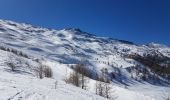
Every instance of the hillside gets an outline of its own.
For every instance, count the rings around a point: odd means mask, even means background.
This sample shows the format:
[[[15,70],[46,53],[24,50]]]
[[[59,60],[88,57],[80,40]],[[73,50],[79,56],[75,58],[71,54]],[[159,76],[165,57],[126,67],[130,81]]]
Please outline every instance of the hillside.
[[[68,98],[74,100],[104,100],[105,98],[95,95],[95,80],[97,75],[102,75],[103,68],[108,71],[104,73],[110,81],[114,91],[112,95],[117,97],[116,100],[125,100],[126,97],[129,100],[163,100],[165,96],[169,95],[170,90],[169,86],[170,82],[170,47],[160,44],[155,43],[151,43],[146,45],[137,45],[133,43],[126,41],[120,40],[104,37],[99,37],[89,33],[81,31],[80,29],[72,29],[74,28],[59,30],[50,29],[34,26],[29,24],[19,23],[14,22],[5,20],[0,20],[0,63],[0,69],[1,73],[0,82],[0,99],[4,100],[8,99],[21,100],[38,100],[36,99],[55,100],[57,99],[62,100],[67,100]],[[68,74],[73,71],[72,66],[79,63],[83,63],[88,70],[91,75],[89,78],[89,87],[88,91],[80,89],[80,88],[67,84],[63,81]],[[38,79],[34,69],[38,66],[40,62],[49,65],[53,72],[53,78],[48,78]],[[10,71],[7,63],[12,61],[19,66],[16,72]],[[55,90],[55,83],[57,80],[57,87]]]

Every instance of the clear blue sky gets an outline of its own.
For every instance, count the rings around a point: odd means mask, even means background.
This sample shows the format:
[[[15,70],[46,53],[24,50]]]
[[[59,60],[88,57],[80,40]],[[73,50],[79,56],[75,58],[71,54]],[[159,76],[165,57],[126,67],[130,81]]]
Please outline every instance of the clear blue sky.
[[[95,34],[99,36],[104,36],[131,41],[138,44],[145,44],[149,42],[156,42],[166,44],[170,46],[170,0],[0,0],[0,18],[3,19],[13,20],[13,21],[30,23],[36,25],[42,26],[43,27],[59,29],[71,27],[75,28],[79,28],[84,31]]]

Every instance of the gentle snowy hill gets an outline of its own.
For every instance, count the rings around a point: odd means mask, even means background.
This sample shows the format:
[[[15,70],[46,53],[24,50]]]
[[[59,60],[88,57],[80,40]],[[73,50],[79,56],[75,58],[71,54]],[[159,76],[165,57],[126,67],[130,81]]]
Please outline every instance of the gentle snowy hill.
[[[113,95],[117,97],[116,100],[126,100],[124,99],[133,100],[163,100],[164,97],[167,96],[170,91],[169,84],[170,82],[169,73],[164,71],[169,70],[170,60],[170,47],[164,45],[153,43],[146,45],[136,45],[133,43],[126,41],[103,37],[98,37],[92,34],[84,32],[79,29],[72,29],[74,28],[60,30],[56,30],[44,28],[39,27],[28,24],[20,23],[4,20],[0,20],[0,69],[1,73],[0,80],[0,99],[5,100],[12,100],[10,99],[19,100],[65,100],[104,100],[105,98],[95,95],[95,81],[96,75],[101,75],[103,69],[107,69],[107,76],[112,82],[112,86],[114,91]],[[90,69],[89,72],[93,74],[89,82],[89,86],[90,90],[86,91],[74,86],[67,84],[63,81],[69,72],[73,71],[70,66],[81,62],[84,63],[86,68]],[[34,73],[35,69],[39,64],[39,62],[45,63],[52,69],[53,73],[53,79],[48,78],[38,79]],[[16,72],[10,72],[7,62],[14,61],[19,67]],[[165,73],[161,74],[159,68],[164,68],[165,65],[165,70],[160,69]],[[57,80],[57,87],[55,90],[55,83]],[[121,72],[121,75],[117,74]],[[115,77],[113,79],[113,73]],[[155,62],[153,65],[153,61]]]
[[[9,57],[7,56],[12,55],[14,59],[17,59],[13,62],[17,62],[19,58],[23,60],[29,64],[33,64],[31,66],[33,67],[37,63],[33,61],[32,60],[23,58],[8,52],[0,50],[0,94],[0,100],[69,100],[67,99],[76,100],[82,100],[85,98],[87,98],[87,100],[105,100],[105,99],[101,97],[94,94],[95,93],[88,92],[79,88],[69,85],[58,79],[57,87],[55,89],[55,84],[56,80],[54,79],[47,79],[49,78],[40,79],[36,78],[33,73],[29,73],[29,70],[30,68],[22,70],[17,70],[17,72],[11,72],[7,66],[6,67],[6,62],[8,62]],[[59,72],[55,73],[56,79],[61,77],[64,74],[59,74],[57,73]],[[59,67],[63,67],[63,70],[58,70],[56,66],[56,68],[54,68],[54,70],[63,71],[65,66],[64,65]],[[23,63],[22,67],[25,67]]]

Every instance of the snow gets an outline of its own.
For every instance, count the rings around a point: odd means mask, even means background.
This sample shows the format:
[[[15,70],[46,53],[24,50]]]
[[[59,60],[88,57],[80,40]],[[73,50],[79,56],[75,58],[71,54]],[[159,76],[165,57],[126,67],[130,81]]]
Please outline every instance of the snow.
[[[9,69],[5,66],[5,62],[8,58],[7,59],[8,52],[0,50],[0,62],[0,100],[69,100],[67,99],[74,100],[105,100],[105,99],[90,92],[83,90],[79,88],[65,83],[63,80],[65,74],[64,72],[66,67],[65,65],[55,64],[52,62],[42,62],[53,67],[54,74],[54,78],[50,79],[50,78],[37,79],[39,78],[32,76],[34,75],[27,74],[23,74],[15,72],[11,72],[6,69]],[[57,88],[55,88],[55,83],[57,80]],[[13,57],[16,57],[16,55],[13,55]],[[69,68],[68,71],[69,73]]]
[[[48,78],[39,79],[31,75],[27,74],[23,74],[14,72],[10,72],[4,69],[6,68],[4,61],[9,53],[5,51],[0,50],[1,54],[0,55],[1,60],[0,67],[0,99],[3,100],[8,100],[6,99],[15,100],[69,100],[67,99],[74,100],[105,100],[105,98],[95,95],[94,89],[95,82],[94,80],[90,80],[89,85],[89,90],[87,91],[71,85],[64,82],[63,79],[66,75],[66,74],[71,72],[72,70],[67,67],[66,65],[57,63],[52,61],[44,61],[43,63],[50,66],[53,70],[54,76],[52,79]],[[162,99],[161,99],[163,91],[170,91],[169,88],[156,86],[152,86],[148,84],[148,85],[135,86],[126,88],[119,86],[113,85],[113,96],[116,97],[116,100],[124,100],[128,98],[128,100],[164,100]],[[57,85],[55,88],[55,84],[57,80]],[[13,56],[16,57],[16,55]]]
[[[12,59],[17,63],[17,59],[21,57],[7,51],[0,50],[0,100],[69,100],[104,100],[106,99],[95,94],[95,80],[89,79],[88,90],[83,90],[70,84],[66,84],[64,80],[73,70],[67,66],[81,62],[79,61],[85,61],[87,66],[92,70],[94,74],[101,73],[101,69],[106,68],[108,69],[108,72],[113,72],[117,67],[122,73],[122,83],[118,81],[113,80],[112,84],[113,96],[117,97],[116,100],[164,100],[165,95],[169,95],[170,91],[170,87],[161,85],[154,85],[144,81],[137,81],[131,78],[131,74],[127,70],[127,68],[134,66],[137,64],[141,65],[141,67],[146,67],[138,62],[132,59],[123,57],[124,54],[131,54],[136,53],[142,56],[144,53],[148,53],[153,50],[158,51],[165,56],[170,57],[170,48],[167,46],[152,43],[152,47],[145,45],[139,46],[130,44],[126,44],[119,41],[106,38],[99,37],[86,33],[73,29],[54,30],[50,30],[45,28],[38,27],[23,23],[21,24],[15,22],[9,21],[0,20],[0,46],[4,46],[9,48],[13,48],[17,50],[22,51],[30,56],[32,58],[22,58],[23,62],[21,66],[20,72],[11,72],[5,63],[9,60],[10,55],[12,55]],[[33,68],[37,67],[37,62],[32,59],[36,58],[40,59],[43,64],[50,66],[53,72],[53,77],[40,79],[32,72],[30,68],[26,66],[26,62]],[[57,81],[57,86],[55,90],[55,84]]]

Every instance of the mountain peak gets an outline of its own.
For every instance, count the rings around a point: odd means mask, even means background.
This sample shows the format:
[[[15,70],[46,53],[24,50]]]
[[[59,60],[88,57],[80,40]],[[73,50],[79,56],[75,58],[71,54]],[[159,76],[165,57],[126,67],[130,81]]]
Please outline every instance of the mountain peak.
[[[64,30],[70,31],[83,32],[83,31],[78,28],[65,28]]]
[[[153,42],[149,43],[148,42],[147,46],[153,48],[154,48],[167,47],[166,45]]]

